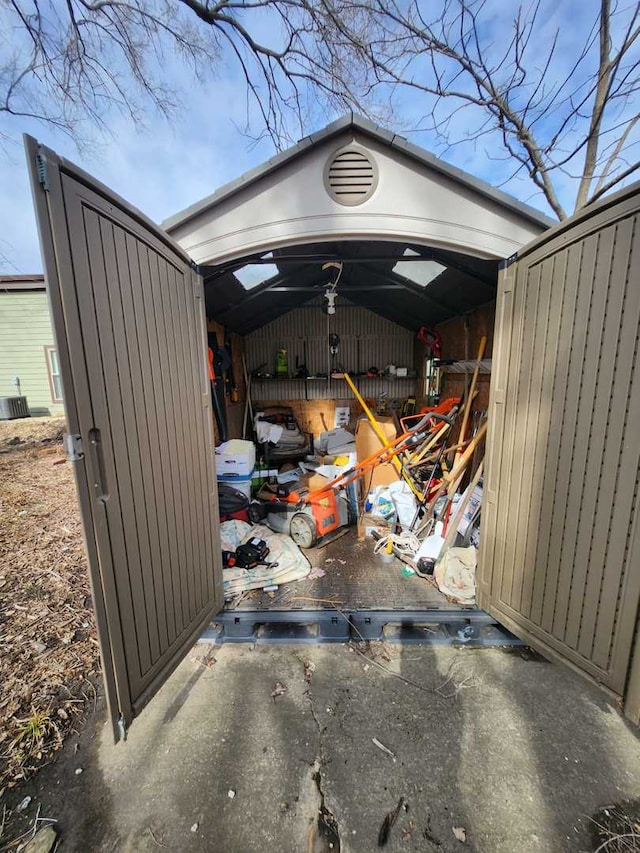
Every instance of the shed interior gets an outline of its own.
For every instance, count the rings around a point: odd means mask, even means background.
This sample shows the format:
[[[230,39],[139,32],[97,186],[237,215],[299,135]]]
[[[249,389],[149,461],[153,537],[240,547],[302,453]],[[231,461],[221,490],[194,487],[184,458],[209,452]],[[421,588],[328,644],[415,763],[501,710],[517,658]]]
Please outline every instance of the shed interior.
[[[396,419],[408,401],[415,400],[415,411],[449,397],[463,397],[472,375],[481,338],[487,337],[472,411],[486,412],[488,405],[498,262],[442,249],[401,242],[349,240],[286,247],[203,269],[209,339],[230,349],[231,365],[225,394],[228,438],[248,438],[247,383],[254,412],[277,406],[290,407],[301,430],[317,438],[335,426],[336,409],[349,407],[349,427],[352,431],[364,412],[343,378],[331,378],[347,370],[371,410],[381,417]],[[311,564],[326,572],[322,577],[297,581],[269,593],[256,589],[227,603],[228,609],[331,609],[337,601],[344,608],[419,610],[459,610],[461,605],[442,594],[434,583],[410,573],[398,558],[388,565],[373,554],[374,542],[354,523],[343,537],[306,552]],[[433,375],[429,386],[429,359],[434,353],[419,337],[421,327],[441,338],[439,386],[434,396]],[[282,349],[287,355],[286,372],[278,372],[275,360]],[[335,292],[335,313],[328,313],[329,292]],[[257,459],[274,469],[259,447]],[[357,509],[362,520],[364,488]],[[397,368],[406,368],[407,376],[398,376]]]

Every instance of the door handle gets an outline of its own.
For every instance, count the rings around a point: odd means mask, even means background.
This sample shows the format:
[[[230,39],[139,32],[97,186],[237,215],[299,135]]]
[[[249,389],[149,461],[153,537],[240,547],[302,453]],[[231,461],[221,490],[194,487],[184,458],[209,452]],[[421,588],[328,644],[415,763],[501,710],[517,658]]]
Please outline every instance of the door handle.
[[[106,481],[103,447],[101,437],[101,433],[99,429],[94,427],[88,432],[88,439],[89,455],[91,462],[91,469],[93,473],[93,483],[94,497],[102,501],[106,501],[109,496]]]

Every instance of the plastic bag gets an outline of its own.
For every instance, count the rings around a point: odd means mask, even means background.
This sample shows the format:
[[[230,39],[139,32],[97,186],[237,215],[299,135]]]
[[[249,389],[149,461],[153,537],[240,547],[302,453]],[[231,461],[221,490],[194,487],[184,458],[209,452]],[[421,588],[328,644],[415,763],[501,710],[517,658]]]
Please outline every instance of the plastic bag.
[[[396,511],[392,497],[388,487],[384,486],[378,486],[369,495],[367,499],[366,511],[374,518],[390,524],[395,521]]]
[[[417,506],[416,499],[408,484],[403,480],[389,484],[388,489],[396,511],[398,520],[404,532],[409,532],[416,514]]]

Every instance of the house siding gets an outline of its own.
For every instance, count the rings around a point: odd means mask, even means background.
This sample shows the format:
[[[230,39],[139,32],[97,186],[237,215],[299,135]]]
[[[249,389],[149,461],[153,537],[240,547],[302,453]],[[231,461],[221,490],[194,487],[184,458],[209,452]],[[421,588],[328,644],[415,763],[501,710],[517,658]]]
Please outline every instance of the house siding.
[[[16,376],[20,379],[21,394],[26,396],[31,414],[35,416],[44,415],[64,414],[63,403],[53,402],[45,347],[55,345],[47,293],[43,291],[18,291],[0,292],[0,396],[14,396],[18,393],[13,381]]]

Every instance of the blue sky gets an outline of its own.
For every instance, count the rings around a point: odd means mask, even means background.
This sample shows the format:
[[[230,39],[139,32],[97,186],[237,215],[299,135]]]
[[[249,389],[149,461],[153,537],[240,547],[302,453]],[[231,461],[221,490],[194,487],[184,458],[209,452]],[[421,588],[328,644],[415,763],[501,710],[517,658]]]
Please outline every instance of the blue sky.
[[[127,118],[116,114],[109,122],[112,138],[95,135],[95,141],[79,151],[65,135],[33,122],[18,121],[0,156],[0,256],[5,256],[1,267],[4,274],[41,271],[42,267],[21,134],[24,131],[80,166],[117,192],[155,221],[160,221],[199,199],[273,154],[273,145],[266,140],[255,144],[236,128],[243,125],[242,103],[244,99],[240,82],[223,76],[217,82],[190,90],[186,73],[183,80],[174,82],[183,84],[181,113],[173,124],[150,110],[142,127],[134,127]]]
[[[67,137],[53,129],[20,119],[0,118],[0,133],[4,137],[0,154],[0,271],[5,274],[36,272],[42,269],[21,137],[21,133],[28,132],[108,185],[157,222],[180,210],[273,155],[275,149],[269,140],[251,141],[240,129],[246,121],[246,91],[236,66],[223,54],[211,78],[195,84],[190,72],[178,63],[171,63],[170,76],[180,101],[180,111],[172,123],[149,108],[143,127],[137,127],[117,113],[108,117],[109,135],[94,134],[92,142],[79,151]],[[551,72],[558,75],[570,55],[571,41],[581,39],[587,20],[592,20],[596,2],[575,3],[568,1],[550,4],[543,32],[549,34],[561,25],[567,45]],[[464,144],[445,151],[444,159],[497,186],[505,177],[505,163],[488,157],[488,152],[499,151],[495,137],[485,137],[480,144]],[[394,130],[438,154],[434,137],[428,132],[411,132],[419,122],[423,109],[418,100],[406,94],[394,97]],[[515,179],[502,186],[505,190],[548,213],[547,206],[528,181]],[[506,37],[511,20],[499,11],[505,8],[501,0],[491,0],[495,12],[490,22],[498,43]],[[338,116],[316,109],[304,132],[309,134]],[[455,118],[454,129],[459,136],[473,123],[473,114],[462,112]],[[568,178],[560,183],[560,191],[568,205],[575,187]],[[256,114],[250,116],[256,135],[261,130]]]

